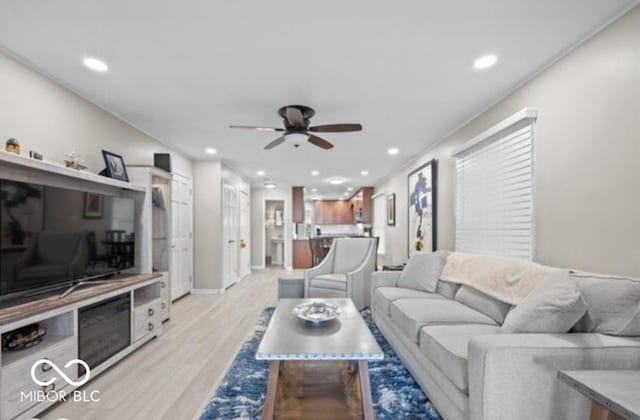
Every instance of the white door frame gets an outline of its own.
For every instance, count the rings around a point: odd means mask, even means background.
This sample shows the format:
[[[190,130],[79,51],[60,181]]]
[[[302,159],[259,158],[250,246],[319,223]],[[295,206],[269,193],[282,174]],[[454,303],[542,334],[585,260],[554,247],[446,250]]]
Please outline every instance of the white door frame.
[[[283,265],[283,268],[288,270],[292,267],[287,267],[286,264],[288,252],[292,244],[292,238],[287,238],[287,224],[290,218],[289,211],[287,207],[288,197],[281,195],[275,196],[263,197],[261,205],[261,215],[260,222],[262,250],[261,263],[259,266],[260,269],[266,269],[266,254],[267,250],[266,245],[266,228],[265,224],[266,202],[269,201],[282,201],[284,205],[283,210],[286,216],[284,223]]]

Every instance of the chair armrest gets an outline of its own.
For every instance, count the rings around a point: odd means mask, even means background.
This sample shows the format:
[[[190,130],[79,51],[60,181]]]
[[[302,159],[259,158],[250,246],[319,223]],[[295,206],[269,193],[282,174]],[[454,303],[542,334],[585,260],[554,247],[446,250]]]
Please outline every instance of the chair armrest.
[[[333,267],[333,263],[335,251],[335,247],[333,245],[323,260],[317,265],[309,269],[305,270],[304,274],[305,280],[304,296],[308,298],[309,292],[309,283],[311,279],[323,274],[328,274],[332,272]]]
[[[503,334],[479,336],[472,339],[468,349],[468,361],[470,416],[472,420],[504,420],[517,418],[556,419],[573,419],[588,418],[590,404],[586,398],[557,379],[558,370],[611,369],[640,369],[640,338],[616,337],[597,334],[574,334]]]
[[[351,296],[359,311],[369,306],[370,302],[370,287],[371,277],[375,270],[376,258],[375,260],[376,252],[375,243],[372,242],[362,262],[354,270],[347,273],[346,277],[347,285],[347,296]]]

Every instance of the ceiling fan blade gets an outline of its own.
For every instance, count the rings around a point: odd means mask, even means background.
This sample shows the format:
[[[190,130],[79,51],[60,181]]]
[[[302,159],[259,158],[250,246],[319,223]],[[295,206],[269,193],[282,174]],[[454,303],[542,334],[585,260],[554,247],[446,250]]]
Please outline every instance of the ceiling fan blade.
[[[297,108],[291,106],[286,108],[285,112],[286,118],[290,125],[294,127],[305,127],[305,121],[302,112]]]
[[[334,147],[334,145],[328,141],[319,137],[310,134],[308,138],[308,141],[313,144],[324,149],[330,149]]]
[[[349,123],[347,124],[337,124],[321,125],[309,127],[308,131],[315,132],[353,132],[362,130],[362,124],[353,124]]]
[[[285,141],[285,136],[281,136],[264,147],[265,150],[269,150],[272,149],[281,144]]]
[[[260,131],[281,132],[286,131],[282,128],[262,127],[251,126],[237,125],[230,125],[229,128],[240,129],[247,129]]]

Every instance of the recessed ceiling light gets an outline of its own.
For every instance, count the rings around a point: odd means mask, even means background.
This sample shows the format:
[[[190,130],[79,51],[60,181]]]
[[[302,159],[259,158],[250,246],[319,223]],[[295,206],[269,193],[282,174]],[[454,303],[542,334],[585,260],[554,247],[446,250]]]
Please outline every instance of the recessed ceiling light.
[[[96,58],[90,57],[85,57],[83,60],[83,64],[88,68],[94,71],[103,73],[107,71],[108,71],[108,67],[106,63],[103,61]]]
[[[276,187],[276,184],[272,181],[268,181],[264,183],[264,187],[268,189],[272,189]]]
[[[312,188],[311,192],[312,191],[313,192],[317,192],[317,188]]]
[[[343,192],[343,196],[347,197],[349,195],[346,191],[344,194]]]
[[[263,176],[265,175],[265,171],[261,170],[258,170],[257,173],[258,176]]]
[[[349,187],[348,186],[347,191],[353,191],[353,187]]]
[[[319,171],[315,170],[312,170],[311,173],[311,175],[315,176],[319,175]]]
[[[389,148],[387,152],[390,155],[397,155],[399,153],[399,149],[394,147],[395,148]]]
[[[329,183],[333,185],[340,185],[344,183],[344,180],[343,180],[339,178],[334,178],[329,180]]]
[[[369,174],[369,171],[367,170],[363,170],[362,172],[361,170],[361,175],[365,176]]]
[[[205,151],[205,153],[212,155],[215,155],[217,152],[217,150],[213,148],[206,148]]]
[[[497,57],[494,55],[486,55],[476,59],[473,64],[473,67],[477,70],[481,70],[489,68],[493,66],[497,61]]]

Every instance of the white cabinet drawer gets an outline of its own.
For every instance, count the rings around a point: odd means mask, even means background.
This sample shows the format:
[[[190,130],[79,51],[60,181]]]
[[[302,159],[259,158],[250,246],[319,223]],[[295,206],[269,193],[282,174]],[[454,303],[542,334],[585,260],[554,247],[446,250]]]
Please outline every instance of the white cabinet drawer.
[[[155,299],[148,303],[135,307],[134,314],[134,342],[135,342],[149,334],[159,327],[161,323],[160,319],[161,313],[161,304],[160,299]]]
[[[3,411],[3,418],[8,419],[13,418],[38,403],[34,392],[41,391],[60,391],[68,386],[67,382],[62,378],[49,365],[41,364],[35,371],[36,377],[40,380],[45,381],[53,377],[57,378],[53,384],[46,387],[36,384],[31,377],[31,369],[33,364],[40,359],[47,359],[57,366],[71,379],[77,380],[77,364],[65,369],[64,367],[67,362],[77,358],[76,340],[72,337],[61,339],[47,336],[39,346],[43,346],[42,351],[35,351],[30,355],[7,366],[2,366],[1,385]],[[47,340],[61,340],[48,346]],[[33,398],[21,398],[30,394]],[[38,349],[34,346],[33,350]]]

